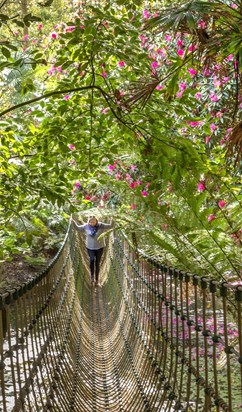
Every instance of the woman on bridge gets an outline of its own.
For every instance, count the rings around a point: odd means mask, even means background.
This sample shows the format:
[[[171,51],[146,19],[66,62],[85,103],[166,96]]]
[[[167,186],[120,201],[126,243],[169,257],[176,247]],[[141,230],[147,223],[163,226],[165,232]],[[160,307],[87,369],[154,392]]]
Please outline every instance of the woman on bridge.
[[[99,236],[106,231],[114,227],[114,223],[113,220],[110,224],[106,224],[102,222],[98,222],[98,219],[94,216],[90,216],[87,223],[82,225],[78,225],[72,217],[72,221],[78,231],[82,231],[86,233],[86,241],[87,251],[89,256],[90,262],[90,271],[91,281],[94,286],[100,286],[99,278],[100,266],[101,259],[105,245],[105,240],[103,237],[99,240]],[[95,271],[95,276],[93,275]]]

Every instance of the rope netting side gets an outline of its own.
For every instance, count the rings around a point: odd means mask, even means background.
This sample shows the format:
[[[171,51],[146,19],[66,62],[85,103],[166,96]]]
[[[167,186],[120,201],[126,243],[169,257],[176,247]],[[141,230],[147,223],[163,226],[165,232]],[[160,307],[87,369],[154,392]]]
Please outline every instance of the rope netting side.
[[[0,410],[4,412],[31,411],[45,411],[55,407],[56,412],[66,410],[67,401],[71,403],[71,399],[75,384],[74,374],[75,358],[70,346],[74,343],[68,338],[78,339],[78,332],[81,326],[81,308],[80,304],[81,294],[77,298],[76,293],[80,279],[84,280],[84,277],[78,277],[80,266],[80,260],[79,251],[76,247],[75,236],[73,229],[69,228],[64,244],[48,268],[37,276],[33,281],[18,286],[1,297],[0,306],[0,347],[1,405]]]
[[[211,410],[232,412],[242,409],[242,352],[241,315],[242,287],[210,280],[164,266],[143,255],[141,251],[135,251],[132,242],[128,242],[126,237],[122,235],[116,238],[115,252],[127,282],[127,286],[124,298],[134,329],[139,337],[140,343],[139,353],[150,357],[152,366],[147,374],[140,369],[141,377],[147,382],[149,374],[150,385],[147,385],[146,397],[152,405],[159,405],[157,410],[174,411],[203,411]]]

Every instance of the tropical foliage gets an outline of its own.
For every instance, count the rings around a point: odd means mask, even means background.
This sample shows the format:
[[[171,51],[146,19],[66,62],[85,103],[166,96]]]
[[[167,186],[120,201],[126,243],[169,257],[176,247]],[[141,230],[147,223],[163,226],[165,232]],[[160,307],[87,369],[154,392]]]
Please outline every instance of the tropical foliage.
[[[50,218],[58,212],[67,226],[67,216],[74,212],[84,216],[90,209],[105,217],[114,215],[117,223],[128,233],[136,232],[139,247],[147,253],[157,256],[168,264],[203,275],[226,279],[241,279],[240,248],[242,235],[241,192],[241,66],[242,62],[240,24],[242,9],[240,1],[200,1],[180,2],[172,7],[156,2],[117,0],[111,3],[106,1],[69,2],[64,10],[62,1],[50,1],[36,5],[29,2],[27,16],[15,17],[16,10],[5,1],[0,16],[2,27],[0,76],[2,88],[0,122],[1,144],[1,225],[2,260],[6,258],[11,250],[33,246],[33,237],[28,226],[23,230],[16,229],[26,218],[34,224],[33,215],[39,220],[43,208]],[[6,245],[11,237],[11,247]]]

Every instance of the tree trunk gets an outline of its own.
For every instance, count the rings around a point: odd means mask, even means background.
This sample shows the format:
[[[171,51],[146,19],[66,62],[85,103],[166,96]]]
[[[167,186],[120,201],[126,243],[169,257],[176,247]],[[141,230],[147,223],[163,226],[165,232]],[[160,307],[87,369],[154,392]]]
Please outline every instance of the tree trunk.
[[[21,7],[21,11],[22,17],[23,19],[28,13],[28,0],[20,0]],[[24,35],[28,35],[28,27],[26,26],[24,26]]]

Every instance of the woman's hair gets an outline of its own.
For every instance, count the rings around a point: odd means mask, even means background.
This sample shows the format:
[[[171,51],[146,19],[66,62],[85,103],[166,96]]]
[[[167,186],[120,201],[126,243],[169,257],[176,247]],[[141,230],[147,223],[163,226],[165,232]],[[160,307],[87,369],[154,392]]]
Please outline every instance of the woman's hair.
[[[88,223],[93,219],[95,219],[98,224],[98,220],[96,216],[89,216],[88,219]]]

